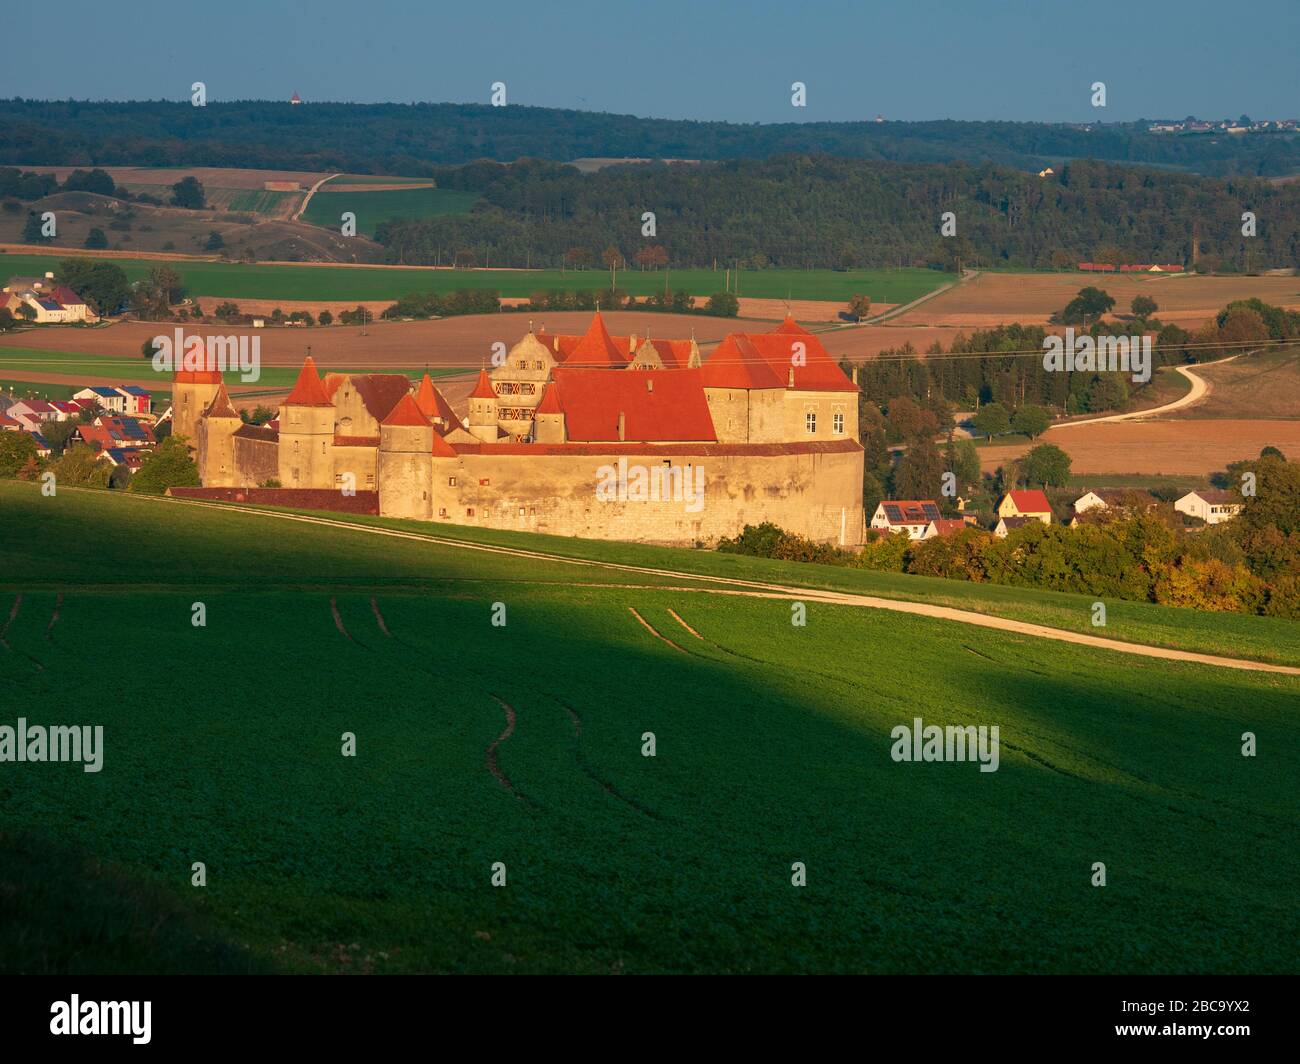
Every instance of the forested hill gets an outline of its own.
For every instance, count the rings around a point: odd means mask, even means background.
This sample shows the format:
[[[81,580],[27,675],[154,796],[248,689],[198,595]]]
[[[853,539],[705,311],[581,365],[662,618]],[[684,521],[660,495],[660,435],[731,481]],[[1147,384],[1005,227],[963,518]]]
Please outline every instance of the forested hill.
[[[507,166],[485,163],[436,171],[439,185],[476,191],[483,199],[470,215],[385,223],[376,234],[394,263],[448,263],[459,253],[500,265],[557,265],[575,248],[594,264],[610,246],[630,260],[649,244],[661,246],[675,266],[747,265],[807,268],[916,265],[1071,268],[1080,261],[1190,263],[1195,234],[1205,268],[1246,271],[1300,266],[1300,183],[1274,184],[1258,179],[1224,180],[1092,162],[1071,163],[1051,178],[993,166],[895,164],[829,157],[785,156],[762,161],[619,166],[584,175],[571,167],[536,161]],[[1242,213],[1249,209],[1257,216],[1257,236],[1242,237]],[[955,214],[956,237],[939,237],[942,213]],[[642,237],[642,215],[655,213],[655,238]]]
[[[291,104],[265,101],[210,102],[204,107],[165,101],[121,102],[34,101],[0,100],[0,163],[56,165],[183,165],[370,172],[421,176],[433,164],[458,164],[480,159],[507,161],[528,157],[565,161],[588,157],[637,157],[709,160],[760,159],[779,154],[819,154],[894,162],[986,162],[1033,172],[1074,157],[1174,168],[1211,175],[1282,176],[1300,171],[1300,133],[1279,131],[1231,136],[1224,134],[1158,135],[1147,132],[1148,122],[1076,125],[1008,122],[801,122],[766,124],[682,121],[535,107],[456,104]]]

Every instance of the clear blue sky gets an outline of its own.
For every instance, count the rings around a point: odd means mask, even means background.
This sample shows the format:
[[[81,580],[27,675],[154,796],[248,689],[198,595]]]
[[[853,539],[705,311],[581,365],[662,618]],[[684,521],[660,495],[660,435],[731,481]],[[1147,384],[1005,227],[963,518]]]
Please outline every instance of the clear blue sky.
[[[744,121],[896,119],[1132,120],[1141,117],[1300,117],[1300,0],[857,0],[753,0],[749,2],[585,0],[410,0],[311,0],[299,3],[165,0],[48,0],[7,6],[0,97],[107,99],[187,99],[192,81],[205,81],[211,99],[285,99],[296,89],[306,101],[487,102],[492,81],[506,81],[509,102],[664,117]],[[1103,110],[1089,106],[1090,84],[1105,81],[1109,105]],[[791,82],[808,84],[807,108],[790,106]]]

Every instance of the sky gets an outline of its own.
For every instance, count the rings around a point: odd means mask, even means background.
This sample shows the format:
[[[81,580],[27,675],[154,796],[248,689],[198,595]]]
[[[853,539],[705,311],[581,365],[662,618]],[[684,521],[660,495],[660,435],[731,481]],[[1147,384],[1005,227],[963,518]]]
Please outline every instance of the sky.
[[[192,82],[205,82],[209,100],[286,99],[296,90],[308,102],[489,102],[493,82],[505,82],[507,103],[673,118],[758,122],[871,119],[924,120],[1128,121],[1161,117],[1300,117],[1300,70],[1293,51],[1300,36],[1300,0],[874,0],[697,1],[475,0],[252,2],[185,3],[133,0],[112,4],[61,0],[8,7],[0,99],[189,99]],[[791,106],[791,85],[805,83],[807,107]],[[1106,107],[1092,107],[1092,84],[1106,84]]]

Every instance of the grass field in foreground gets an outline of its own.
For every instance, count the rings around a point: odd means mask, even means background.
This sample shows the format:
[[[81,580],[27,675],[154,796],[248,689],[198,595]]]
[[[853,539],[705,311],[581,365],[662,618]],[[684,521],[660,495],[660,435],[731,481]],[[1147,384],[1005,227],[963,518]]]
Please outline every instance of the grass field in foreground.
[[[0,965],[9,970],[572,971],[1293,971],[1299,919],[1293,901],[1300,738],[1295,679],[1139,659],[878,611],[811,605],[806,628],[793,628],[787,603],[704,596],[658,587],[593,587],[610,573],[329,528],[296,526],[247,512],[69,490],[47,500],[28,485],[0,483],[0,613],[27,589],[0,653],[0,685],[24,693],[2,720],[105,725],[104,770],[90,775],[71,765],[6,765],[0,784]],[[912,721],[1000,725],[1001,767],[892,762],[890,728]],[[131,683],[114,631],[129,632],[129,674],[160,682]],[[1259,735],[1260,757],[1239,756],[1242,731]],[[683,651],[658,640],[629,613],[630,605]],[[342,732],[356,733],[358,757],[339,756]],[[190,887],[192,862],[206,863],[208,886]],[[1106,863],[1108,886],[1089,886],[1094,861]],[[790,885],[793,861],[807,865],[808,886]],[[505,863],[507,886],[490,886],[493,862]],[[491,626],[492,603],[506,603],[507,625]],[[644,732],[656,733],[657,757],[641,756]],[[206,604],[207,626],[191,625],[193,602]]]
[[[395,300],[406,293],[465,289],[494,290],[504,297],[527,297],[544,289],[591,290],[607,288],[610,278],[605,270],[462,270],[341,266],[308,266],[114,259],[133,282],[145,276],[151,267],[163,263],[181,274],[187,296],[272,300]],[[739,293],[742,297],[846,302],[854,294],[867,294],[877,303],[906,303],[952,280],[950,275],[920,268],[868,270],[781,270],[741,271]],[[727,283],[725,270],[667,270],[668,287],[703,296],[722,291]],[[7,254],[0,257],[0,271],[12,275],[36,275],[56,268],[62,259],[78,257],[75,250],[48,255]],[[629,269],[618,272],[618,287],[640,298],[664,290],[665,272]]]

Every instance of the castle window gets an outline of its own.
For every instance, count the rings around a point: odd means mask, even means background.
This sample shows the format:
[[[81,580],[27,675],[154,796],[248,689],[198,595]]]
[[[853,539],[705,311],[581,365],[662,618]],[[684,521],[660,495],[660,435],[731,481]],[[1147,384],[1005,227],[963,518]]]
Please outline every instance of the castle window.
[[[811,435],[815,435],[817,428],[817,416],[815,412],[809,411],[805,415],[806,432]]]
[[[456,486],[456,476],[451,476],[448,480],[448,485],[452,487]]]
[[[473,507],[467,508],[466,513],[466,517],[475,517],[475,511]]]
[[[375,481],[375,476],[372,474],[367,474],[366,480],[368,485],[373,485]]]
[[[480,486],[487,486],[490,482],[490,478],[482,478],[478,481]]]
[[[295,440],[293,443],[293,450],[295,454],[299,451],[299,441]]]
[[[841,436],[844,432],[844,414],[840,412],[833,413],[833,433]]]
[[[520,506],[518,512],[519,516],[525,516],[525,508]]]
[[[447,512],[446,508],[439,508],[439,517],[447,517]]]

